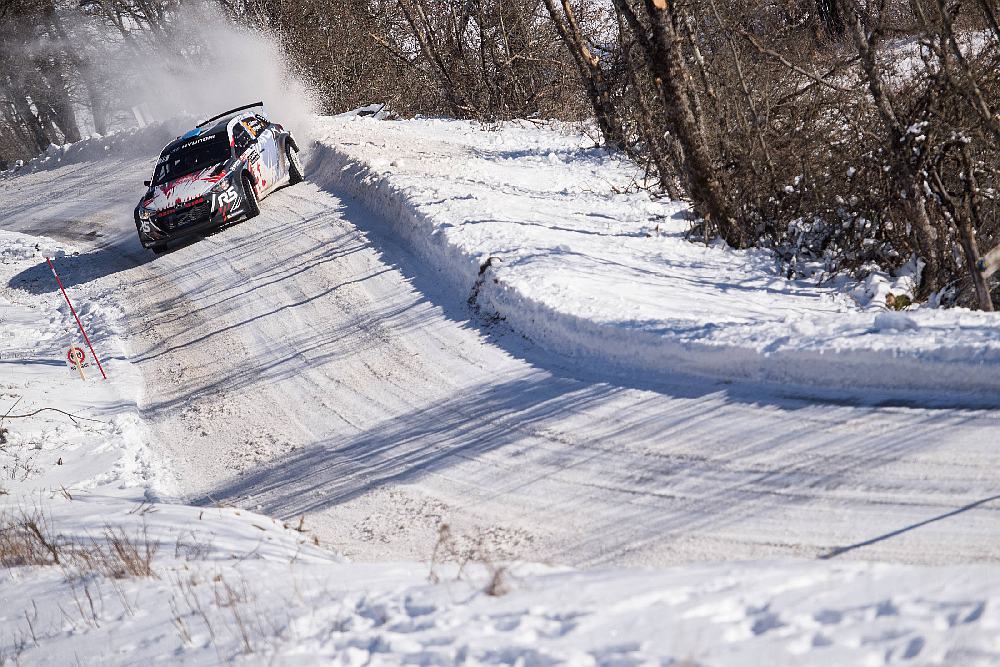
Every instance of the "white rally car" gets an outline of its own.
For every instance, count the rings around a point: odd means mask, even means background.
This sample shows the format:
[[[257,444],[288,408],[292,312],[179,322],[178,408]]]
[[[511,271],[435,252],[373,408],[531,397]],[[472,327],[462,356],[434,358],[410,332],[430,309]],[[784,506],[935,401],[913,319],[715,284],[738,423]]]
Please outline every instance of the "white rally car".
[[[270,121],[264,113],[261,102],[232,110],[208,120],[166,146],[157,161],[152,180],[145,183],[147,191],[135,210],[135,222],[141,244],[155,253],[165,252],[168,242],[231,223],[252,218],[259,214],[259,201],[280,187],[299,183],[303,178],[303,168],[298,156],[298,148],[292,135],[279,124]]]

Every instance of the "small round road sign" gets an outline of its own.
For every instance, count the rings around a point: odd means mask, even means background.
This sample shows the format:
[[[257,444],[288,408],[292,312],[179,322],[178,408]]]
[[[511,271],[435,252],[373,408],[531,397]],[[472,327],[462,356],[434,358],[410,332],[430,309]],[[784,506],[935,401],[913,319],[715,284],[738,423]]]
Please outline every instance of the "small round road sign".
[[[69,361],[74,364],[78,365],[82,365],[86,358],[84,351],[78,347],[70,348],[67,356]]]

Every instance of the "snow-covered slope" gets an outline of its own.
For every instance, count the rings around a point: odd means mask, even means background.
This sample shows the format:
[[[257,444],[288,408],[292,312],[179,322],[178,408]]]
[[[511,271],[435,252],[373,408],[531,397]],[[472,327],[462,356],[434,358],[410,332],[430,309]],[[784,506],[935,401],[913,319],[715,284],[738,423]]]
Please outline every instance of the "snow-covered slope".
[[[263,216],[155,258],[136,244],[130,213],[153,158],[112,151],[99,161],[46,165],[0,182],[0,298],[0,393],[0,408],[53,405],[101,422],[69,422],[59,414],[10,424],[16,452],[28,451],[38,468],[0,498],[9,517],[38,506],[65,543],[109,545],[106,525],[158,545],[150,578],[122,578],[55,567],[0,569],[0,651],[25,663],[102,663],[445,664],[994,664],[1000,657],[995,639],[1000,583],[996,510],[998,414],[988,396],[928,391],[825,390],[626,369],[636,346],[623,341],[621,356],[568,349],[576,330],[545,337],[546,320],[568,319],[540,299],[552,289],[603,330],[648,332],[635,319],[604,319],[614,297],[626,308],[654,304],[659,288],[679,284],[645,271],[688,277],[698,299],[664,293],[681,311],[649,315],[650,321],[705,321],[717,303],[746,314],[765,304],[795,303],[809,317],[873,317],[835,291],[781,281],[770,296],[733,298],[697,263],[712,260],[752,282],[779,280],[759,255],[685,246],[648,218],[670,207],[613,192],[628,167],[564,132],[516,126],[492,133],[434,120],[398,123],[325,119],[316,124],[325,141],[312,149],[312,180],[263,201]],[[73,378],[63,359],[73,326],[41,254],[48,248],[108,363],[111,383]],[[434,567],[440,584],[426,579],[441,522],[476,552],[459,582],[456,559]],[[492,569],[509,561],[547,562],[550,566],[516,565],[497,580],[505,596],[487,596]],[[472,309],[466,302],[487,252],[505,260],[489,270]],[[474,208],[455,193],[464,172],[480,202]],[[417,200],[431,191],[406,170],[424,171],[444,202]],[[591,289],[577,289],[593,258],[602,265]],[[549,281],[531,300],[503,294]],[[614,292],[596,287],[632,282],[641,287]],[[536,314],[519,321],[504,308]],[[368,564],[347,563],[329,548]]]
[[[105,382],[62,296],[56,291],[51,298],[39,298],[9,285],[9,279],[25,268],[39,265],[48,256],[58,263],[74,251],[68,246],[51,240],[0,230],[0,417],[8,414],[6,443],[0,450],[5,475],[0,485],[5,503],[15,506],[35,503],[37,490],[152,487],[155,474],[145,426],[135,410],[143,380],[127,359],[129,355],[121,336],[121,318],[125,309],[117,300],[122,285],[101,286],[76,305],[78,314],[91,336],[101,341],[101,364],[111,379]],[[86,357],[83,368],[75,370],[67,360],[70,347],[82,348]],[[52,274],[37,274],[55,285]],[[37,414],[14,420],[10,415]],[[79,421],[64,413],[83,415]]]

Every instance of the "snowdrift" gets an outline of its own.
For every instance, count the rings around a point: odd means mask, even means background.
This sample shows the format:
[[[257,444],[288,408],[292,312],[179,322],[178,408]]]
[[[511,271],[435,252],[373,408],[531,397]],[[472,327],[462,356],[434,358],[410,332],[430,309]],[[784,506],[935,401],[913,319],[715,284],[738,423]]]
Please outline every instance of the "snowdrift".
[[[769,253],[695,244],[685,239],[684,205],[653,201],[635,186],[642,171],[620,157],[597,148],[587,136],[566,127],[539,128],[529,123],[507,125],[499,133],[471,123],[441,120],[385,121],[349,114],[318,125],[309,169],[312,179],[337,192],[348,192],[385,217],[394,231],[458,297],[470,299],[486,316],[502,318],[510,327],[549,349],[588,365],[642,374],[643,381],[684,374],[758,382],[929,392],[986,392],[1000,388],[1000,339],[996,335],[997,315],[923,308],[898,313],[885,308],[885,295],[906,280],[869,280],[867,284],[823,286],[785,278]]]

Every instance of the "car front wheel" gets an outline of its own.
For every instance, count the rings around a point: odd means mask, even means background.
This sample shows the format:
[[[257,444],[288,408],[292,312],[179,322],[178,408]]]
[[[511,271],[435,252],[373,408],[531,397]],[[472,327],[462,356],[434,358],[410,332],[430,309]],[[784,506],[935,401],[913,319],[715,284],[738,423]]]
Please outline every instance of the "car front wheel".
[[[244,190],[246,202],[245,207],[247,220],[257,217],[260,213],[259,204],[253,185],[249,177],[244,176],[243,181]]]
[[[289,184],[294,185],[303,181],[304,173],[301,161],[298,155],[298,151],[290,142],[286,142],[285,148],[288,163],[289,175]]]

